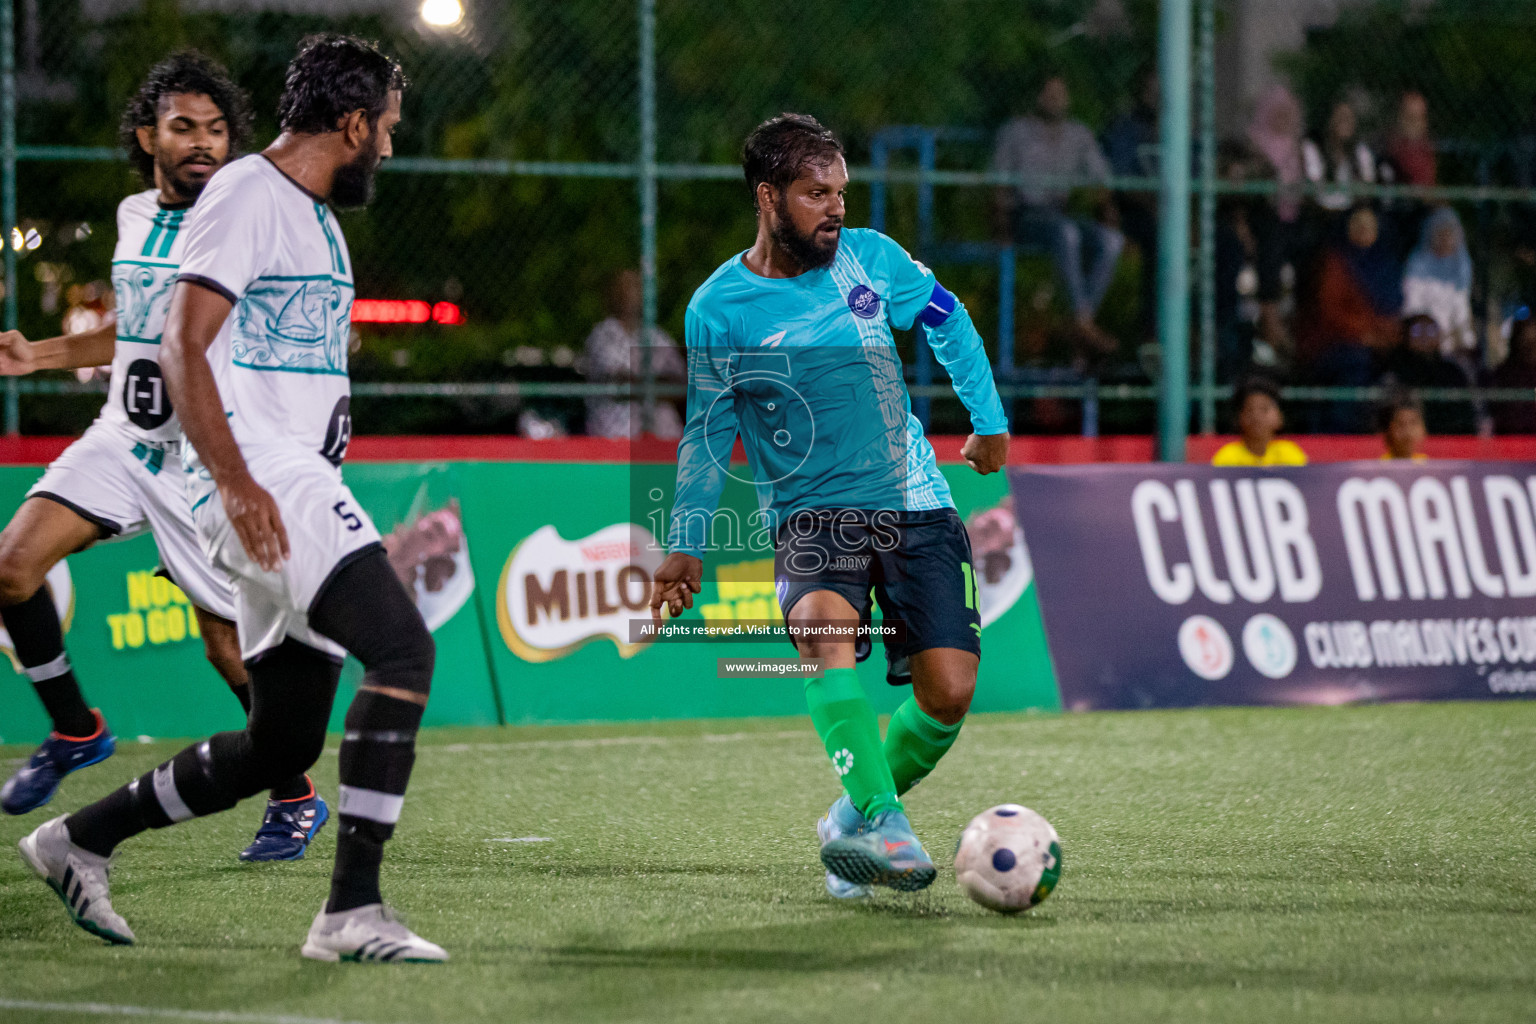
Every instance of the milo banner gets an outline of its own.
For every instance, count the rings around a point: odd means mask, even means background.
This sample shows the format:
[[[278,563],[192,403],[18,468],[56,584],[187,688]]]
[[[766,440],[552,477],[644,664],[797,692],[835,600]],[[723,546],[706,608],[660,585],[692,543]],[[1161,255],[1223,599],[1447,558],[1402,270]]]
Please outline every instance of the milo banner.
[[[631,497],[639,479],[669,489],[674,466],[635,467],[620,462],[401,462],[350,464],[345,478],[384,536],[391,564],[412,594],[437,642],[437,666],[425,722],[433,726],[804,714],[805,704],[800,680],[718,679],[717,658],[755,655],[793,657],[788,644],[630,643],[630,620],[647,617],[651,575],[664,554],[656,541],[666,524],[638,511]],[[145,536],[102,544],[66,560],[49,577],[50,591],[66,626],[66,645],[89,702],[102,708],[119,738],[193,736],[241,726],[241,707],[205,660],[195,618],[182,591],[154,573],[158,559],[152,539]],[[1034,594],[1032,570],[1001,474],[982,479],[964,466],[945,467],[973,541],[984,627],[981,681],[975,706],[982,711],[1059,706]],[[718,621],[774,620],[779,613],[765,552],[722,552],[706,561],[704,588],[689,616]],[[0,743],[35,743],[49,726],[28,683],[8,658],[0,657]],[[0,467],[0,513],[8,517],[40,472],[39,467]],[[882,711],[893,710],[905,694],[884,683],[884,659],[879,650],[864,667],[866,684]],[[361,668],[349,660],[331,724],[338,729]]]
[[[1334,703],[1368,700],[1501,698],[1536,694],[1536,464],[1447,462],[1408,464],[1370,462],[1270,470],[1148,465],[1012,471],[1014,502],[1033,560],[1036,584],[1064,706],[1071,709],[1237,704]]]

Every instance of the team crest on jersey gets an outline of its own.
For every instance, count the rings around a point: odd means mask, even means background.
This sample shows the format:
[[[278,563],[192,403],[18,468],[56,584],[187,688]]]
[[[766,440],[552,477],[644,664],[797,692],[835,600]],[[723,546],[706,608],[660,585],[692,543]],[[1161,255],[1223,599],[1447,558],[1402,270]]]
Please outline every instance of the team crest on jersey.
[[[881,299],[868,285],[858,284],[850,291],[847,297],[847,303],[851,311],[857,316],[863,319],[872,319],[878,315]]]
[[[352,285],[327,277],[296,279],[260,278],[239,302],[232,340],[234,363],[253,369],[316,373],[346,374]]]

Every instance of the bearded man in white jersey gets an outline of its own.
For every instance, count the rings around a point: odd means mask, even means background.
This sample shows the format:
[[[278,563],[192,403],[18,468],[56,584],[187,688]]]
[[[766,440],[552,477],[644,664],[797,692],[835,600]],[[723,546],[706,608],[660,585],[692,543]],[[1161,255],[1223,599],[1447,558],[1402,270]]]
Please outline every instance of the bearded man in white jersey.
[[[315,918],[300,952],[319,960],[442,961],[447,953],[407,929],[382,902],[379,879],[383,848],[400,815],[434,663],[434,642],[411,598],[387,561],[377,530],[341,479],[340,466],[351,433],[347,361],[353,281],[350,256],[332,207],[359,207],[370,199],[375,169],[389,154],[405,82],[400,66],[370,43],[329,34],[306,39],[289,67],[278,114],[282,133],[265,151],[227,165],[204,191],[191,219],[180,274],[173,290],[161,355],[166,384],[190,446],[185,458],[191,512],[205,553],[236,581],[236,616],[254,704],[245,730],[215,735],[74,815],[48,822],[20,842],[22,854],[36,872],[61,892],[76,924],[115,943],[133,942],[133,933],[110,905],[106,863],[117,845],[134,834],[221,811],[313,763],[321,751],[344,652],[356,655],[366,672],[347,714],[339,755],[338,840],[330,896]]]
[[[119,135],[147,189],[125,198],[117,209],[118,233],[112,268],[117,320],[88,332],[30,343],[18,331],[0,335],[0,375],[22,375],[38,370],[112,364],[109,398],[92,427],[47,469],[0,536],[0,612],[19,660],[52,721],[52,734],[0,790],[0,810],[16,816],[48,804],[66,774],[111,756],[116,742],[100,712],[87,706],[64,649],[61,626],[45,576],[62,558],[102,541],[153,531],[164,572],[187,593],[209,659],[249,713],[251,702],[234,623],[234,593],[227,575],[212,568],[198,542],[182,480],[179,426],[159,368],[161,336],[186,237],[184,221],[212,175],[250,142],[251,118],[247,99],[221,66],[191,51],[172,55],[153,67],[124,112]],[[302,771],[273,787],[261,831],[241,856],[244,860],[287,860],[301,857],[329,814]]]

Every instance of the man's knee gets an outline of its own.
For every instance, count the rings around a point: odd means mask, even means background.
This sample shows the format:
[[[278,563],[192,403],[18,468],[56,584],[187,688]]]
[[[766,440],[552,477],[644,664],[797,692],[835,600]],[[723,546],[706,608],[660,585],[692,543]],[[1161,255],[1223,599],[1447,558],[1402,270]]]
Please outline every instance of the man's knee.
[[[302,722],[288,721],[280,727],[258,724],[247,728],[248,742],[254,770],[260,777],[253,792],[268,788],[280,782],[306,772],[318,759],[323,750],[327,723],[323,720]]]
[[[975,691],[979,661],[973,653],[953,649],[934,649],[917,653],[912,659],[914,694],[920,708],[931,717],[947,725],[957,724],[968,714]]]
[[[47,569],[34,565],[31,560],[8,545],[0,543],[0,607],[9,607],[23,602],[32,597],[43,584]]]

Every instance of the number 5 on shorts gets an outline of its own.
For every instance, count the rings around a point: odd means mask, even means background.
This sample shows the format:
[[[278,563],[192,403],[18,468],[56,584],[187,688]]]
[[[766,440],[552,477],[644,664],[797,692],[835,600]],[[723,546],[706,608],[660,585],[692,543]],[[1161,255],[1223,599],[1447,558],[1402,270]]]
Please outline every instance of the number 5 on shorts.
[[[334,504],[333,509],[346,525],[347,531],[356,531],[361,529],[363,524],[359,516],[355,513],[346,510],[347,502],[343,500]]]

